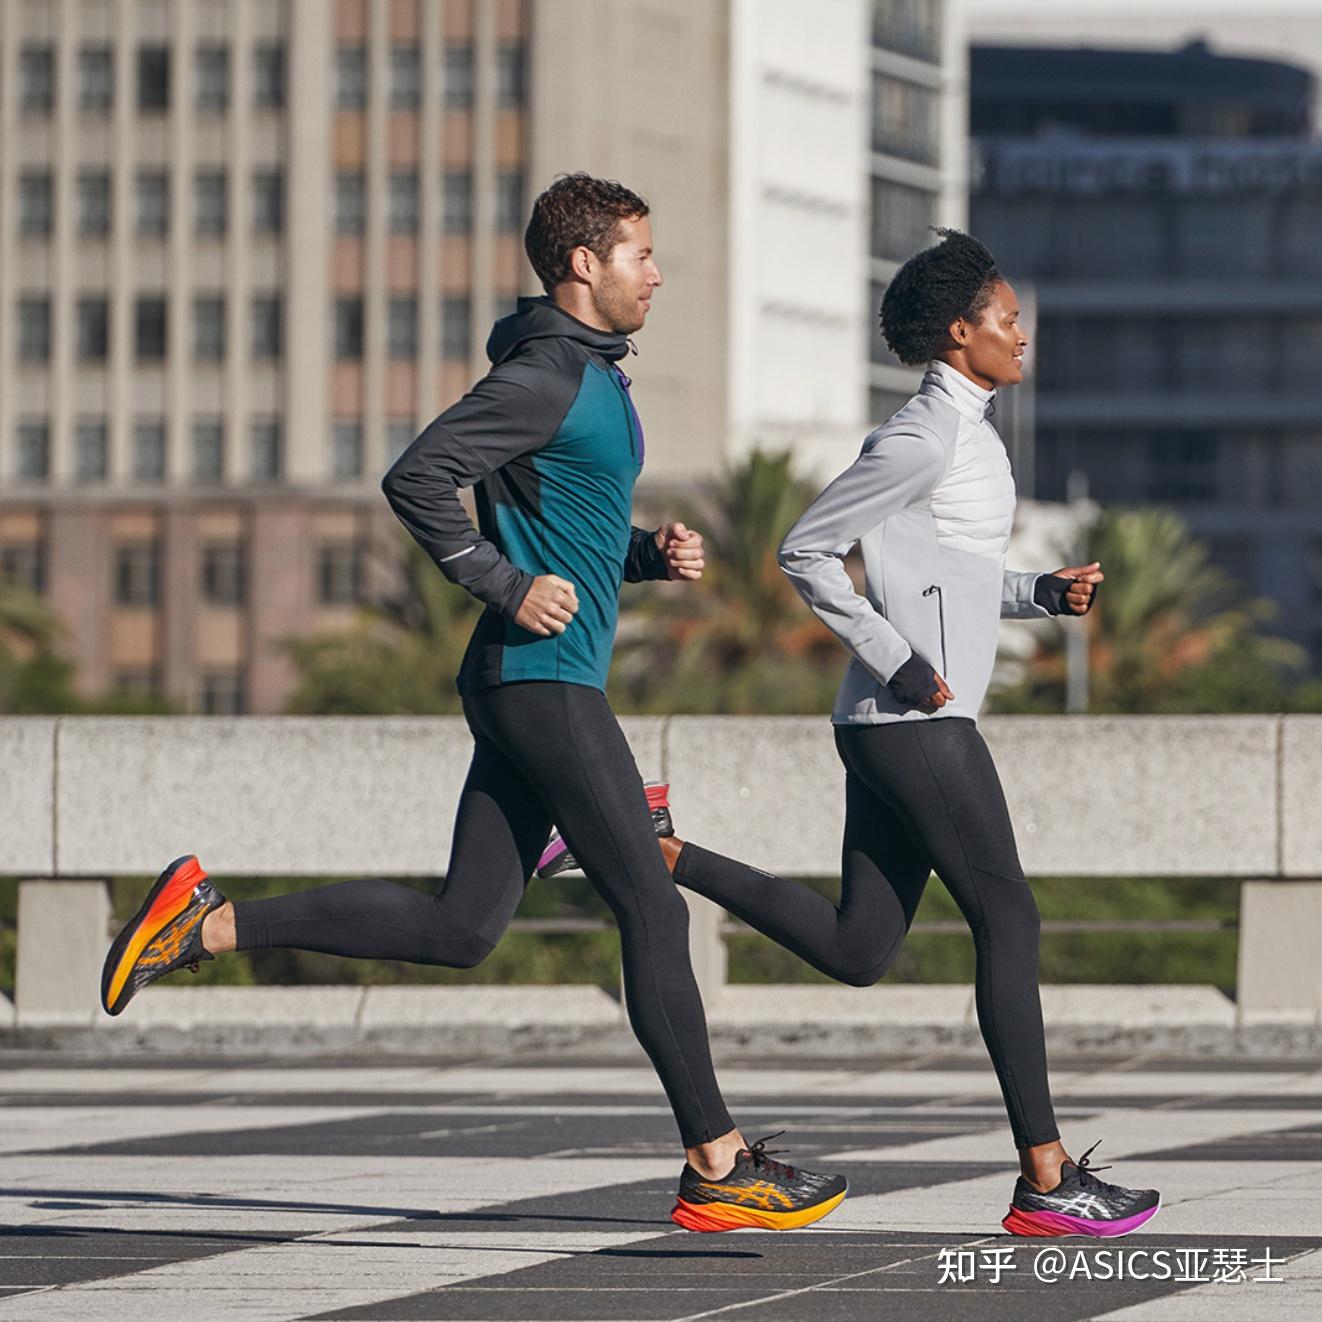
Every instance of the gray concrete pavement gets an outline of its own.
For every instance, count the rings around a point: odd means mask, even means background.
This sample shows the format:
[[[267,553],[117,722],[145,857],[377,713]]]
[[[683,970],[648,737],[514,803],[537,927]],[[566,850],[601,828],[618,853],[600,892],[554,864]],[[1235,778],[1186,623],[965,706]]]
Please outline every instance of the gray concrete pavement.
[[[1104,1319],[1108,1322],[1258,1322],[1322,1316],[1322,1059],[1273,1061],[1056,1057],[1052,1076],[1064,1139],[1075,1152],[1102,1138],[1096,1156],[1121,1183],[1162,1187],[1164,1210],[1143,1232],[1122,1241],[1011,1241],[998,1227],[1013,1185],[1014,1161],[995,1080],[983,1056],[901,1056],[842,1063],[756,1054],[723,1058],[720,1076],[749,1137],[784,1129],[795,1160],[848,1173],[852,1195],[819,1228],[788,1234],[689,1235],[667,1221],[678,1167],[673,1125],[654,1077],[642,1060],[574,1060],[546,1055],[444,1062],[416,1059],[70,1061],[69,1056],[8,1055],[0,1093],[0,1319],[90,1322],[144,1316],[255,1320],[332,1319],[757,1319]]]

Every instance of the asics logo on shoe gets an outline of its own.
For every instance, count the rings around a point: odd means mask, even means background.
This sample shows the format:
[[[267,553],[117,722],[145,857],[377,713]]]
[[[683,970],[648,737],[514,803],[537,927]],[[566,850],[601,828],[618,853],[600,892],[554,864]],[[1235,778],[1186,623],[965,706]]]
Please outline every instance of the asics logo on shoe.
[[[1082,1193],[1067,1197],[1050,1196],[1032,1200],[1040,1207],[1047,1210],[1082,1216],[1105,1216],[1112,1210],[1105,1201],[1091,1194]]]
[[[748,1185],[738,1185],[716,1184],[705,1182],[698,1187],[702,1191],[725,1196],[743,1204],[748,1204],[767,1210],[774,1210],[776,1203],[782,1208],[789,1209],[794,1207],[794,1200],[781,1189],[764,1181],[758,1181]]]

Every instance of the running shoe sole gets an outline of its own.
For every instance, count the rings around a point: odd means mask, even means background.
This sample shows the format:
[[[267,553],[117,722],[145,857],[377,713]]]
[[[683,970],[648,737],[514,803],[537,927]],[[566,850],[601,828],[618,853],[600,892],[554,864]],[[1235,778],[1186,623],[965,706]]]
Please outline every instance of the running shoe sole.
[[[196,857],[190,854],[174,860],[160,875],[137,912],[113,942],[103,966],[101,992],[103,1008],[108,1015],[119,1015],[137,990],[130,978],[146,948],[192,904],[194,889],[208,877]],[[161,953],[152,955],[152,964],[169,964],[179,957],[193,932],[195,925],[180,925],[177,932],[170,933]]]
[[[776,1212],[765,1208],[717,1202],[697,1204],[678,1199],[671,1213],[671,1221],[685,1229],[698,1232],[722,1232],[748,1228],[777,1231],[800,1229],[819,1221],[838,1207],[848,1193],[846,1189],[819,1203],[792,1211]]]
[[[566,841],[556,828],[534,871],[539,879],[547,880],[563,872],[579,868],[580,864],[569,851]],[[652,819],[654,832],[658,838],[666,838],[675,835],[667,797],[669,784],[660,782],[645,782],[645,790]]]
[[[1001,1224],[1012,1235],[1026,1237],[1051,1237],[1081,1235],[1095,1237],[1121,1237],[1134,1232],[1156,1215],[1161,1206],[1160,1199],[1156,1205],[1132,1216],[1113,1220],[1096,1220],[1043,1210],[1028,1211],[1012,1206]]]

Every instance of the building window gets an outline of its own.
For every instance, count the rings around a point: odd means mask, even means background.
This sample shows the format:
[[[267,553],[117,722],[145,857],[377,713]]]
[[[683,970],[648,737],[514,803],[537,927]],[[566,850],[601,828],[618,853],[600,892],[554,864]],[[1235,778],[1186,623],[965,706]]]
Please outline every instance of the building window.
[[[941,39],[941,7],[945,0],[872,0],[872,45],[934,63],[939,62]]]
[[[76,308],[76,352],[78,360],[84,362],[105,362],[108,356],[109,338],[109,315],[108,300],[103,296],[87,296],[79,299]]]
[[[510,233],[522,232],[524,219],[523,212],[524,178],[522,170],[503,170],[497,175],[496,202],[496,226],[499,232]]]
[[[104,171],[85,171],[80,173],[78,180],[78,230],[83,237],[101,237],[109,233],[111,216],[111,182],[109,173]]]
[[[78,102],[80,111],[87,113],[109,112],[113,104],[114,73],[112,48],[108,46],[82,46],[79,52],[78,65]]]
[[[222,482],[224,463],[224,444],[223,419],[216,417],[196,418],[192,427],[192,480],[195,485],[216,485]]]
[[[134,425],[132,474],[135,482],[146,484],[161,483],[164,479],[166,430],[163,418],[139,418]]]
[[[52,335],[51,300],[44,296],[22,297],[18,303],[18,355],[21,362],[46,362],[50,359]]]
[[[240,716],[245,711],[243,670],[235,668],[205,670],[201,676],[199,707],[203,714],[211,716]]]
[[[939,97],[935,91],[884,74],[874,73],[872,83],[872,151],[931,165],[937,164],[939,135]]]
[[[159,549],[156,542],[149,542],[127,543],[116,548],[114,562],[116,603],[123,606],[154,607],[159,601]]]
[[[251,340],[251,352],[254,360],[267,360],[278,359],[282,352],[282,331],[281,299],[274,295],[257,295],[252,299]]]
[[[282,232],[284,215],[283,173],[279,170],[259,170],[254,173],[252,197],[253,209],[253,231],[259,234],[274,234]]]
[[[392,110],[405,111],[417,110],[421,102],[421,73],[420,52],[417,46],[396,45],[392,48],[390,54],[391,79],[390,86],[390,106]]]
[[[254,49],[254,104],[259,109],[278,109],[284,107],[286,91],[285,48],[278,44],[261,44]]]
[[[227,217],[227,195],[226,176],[223,170],[201,170],[195,174],[195,233],[200,236],[218,236],[225,234]]]
[[[442,357],[448,359],[467,359],[471,354],[471,300],[465,296],[444,296],[441,301],[441,333]]]
[[[238,606],[244,602],[246,593],[246,579],[243,544],[238,542],[204,544],[201,554],[201,594],[204,601],[209,605]]]
[[[362,600],[362,557],[360,547],[355,543],[347,542],[320,546],[317,559],[317,593],[319,602],[324,605],[352,605]]]
[[[358,235],[364,232],[366,217],[365,178],[361,171],[341,171],[336,173],[335,186],[335,229],[338,234]]]
[[[355,480],[362,475],[362,428],[360,422],[352,419],[334,422],[332,432],[332,475],[335,480]]]
[[[472,173],[467,170],[444,171],[442,187],[443,216],[442,221],[445,233],[468,234],[472,227]]]
[[[162,236],[167,234],[169,226],[169,176],[163,171],[139,171],[136,180],[137,214],[136,219],[136,231],[141,236]]]
[[[142,667],[115,671],[112,682],[114,690],[120,694],[139,699],[150,699],[159,695],[159,673],[155,667]]]
[[[930,230],[936,219],[936,195],[927,190],[874,177],[871,184],[871,255],[882,260],[902,262],[929,245],[935,237]]]
[[[417,300],[412,297],[391,297],[388,307],[388,354],[393,359],[413,360],[417,355]]]
[[[335,358],[342,360],[355,360],[363,358],[363,301],[360,297],[336,298],[334,313],[334,342]]]
[[[52,113],[55,100],[55,51],[52,45],[26,45],[21,48],[19,61],[20,109],[25,114],[37,115]]]
[[[222,113],[228,108],[229,94],[229,51],[224,45],[199,45],[195,51],[196,107],[199,111],[210,113]]]
[[[389,180],[389,227],[391,232],[397,234],[417,234],[419,227],[419,180],[416,171],[391,172]]]
[[[367,98],[367,54],[365,45],[340,46],[336,52],[335,75],[335,108],[340,111],[361,111],[365,109]]]
[[[497,50],[496,100],[498,107],[509,109],[523,106],[525,94],[525,49],[522,43],[502,43]]]
[[[282,469],[282,448],[281,425],[279,418],[255,419],[251,425],[250,442],[250,474],[252,481],[259,483],[270,483],[279,481]]]
[[[138,55],[138,108],[142,111],[154,112],[168,110],[170,95],[170,63],[168,46],[139,46]]]
[[[25,419],[18,422],[17,431],[15,478],[22,483],[44,483],[49,479],[50,463],[49,427],[46,419]]]
[[[40,543],[0,544],[0,581],[24,589],[35,595],[40,595],[44,589],[45,571],[44,549]]]
[[[20,233],[25,237],[46,237],[51,234],[53,226],[53,176],[47,171],[30,171],[21,175],[19,187],[20,219]]]
[[[195,359],[202,361],[215,361],[223,359],[226,345],[225,326],[225,306],[223,297],[213,295],[195,296],[193,304],[194,337],[193,350]]]
[[[107,441],[107,429],[105,421],[100,419],[80,420],[75,427],[74,479],[81,484],[92,484],[105,482],[108,470]]]
[[[467,110],[472,107],[474,83],[473,74],[473,49],[470,43],[454,43],[446,45],[444,52],[443,75],[444,103],[447,110]]]
[[[165,358],[167,345],[166,322],[166,300],[162,297],[139,297],[135,307],[135,355],[138,361],[160,361]]]
[[[1217,495],[1217,438],[1215,434],[1204,432],[1175,432],[1153,436],[1148,440],[1149,474],[1149,498],[1154,501],[1178,504],[1216,500]]]
[[[393,419],[387,421],[387,444],[389,461],[392,465],[411,444],[417,435],[417,429],[413,418]]]

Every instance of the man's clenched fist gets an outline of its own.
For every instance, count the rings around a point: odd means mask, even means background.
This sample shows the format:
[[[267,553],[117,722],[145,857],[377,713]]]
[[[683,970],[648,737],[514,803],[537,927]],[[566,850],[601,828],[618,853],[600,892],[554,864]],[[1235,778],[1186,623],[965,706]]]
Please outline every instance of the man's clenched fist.
[[[700,578],[705,565],[702,534],[687,528],[681,521],[663,524],[655,534],[657,544],[665,559],[668,578],[672,580],[696,580]]]
[[[545,637],[562,634],[578,609],[576,590],[572,583],[554,574],[547,574],[535,578],[529,591],[515,616],[515,623],[529,632]]]

